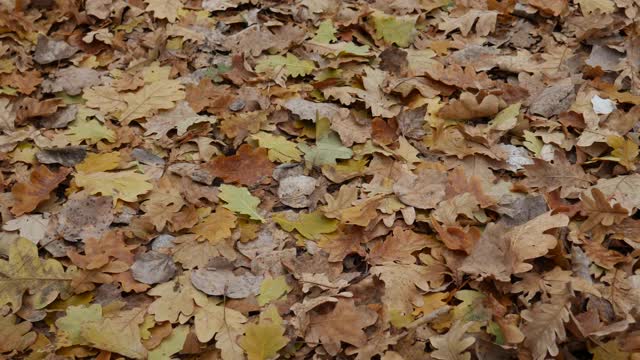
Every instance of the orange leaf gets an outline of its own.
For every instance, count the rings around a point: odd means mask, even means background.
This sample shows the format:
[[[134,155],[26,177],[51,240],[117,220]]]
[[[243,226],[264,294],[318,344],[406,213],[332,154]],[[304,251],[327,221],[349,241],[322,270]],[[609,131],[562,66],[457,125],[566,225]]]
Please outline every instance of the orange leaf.
[[[13,196],[16,201],[16,205],[10,211],[17,216],[33,211],[43,201],[49,199],[51,193],[67,176],[71,170],[67,168],[61,168],[56,172],[52,172],[45,165],[40,165],[31,171],[29,182],[18,182],[12,189]]]
[[[267,149],[261,148],[254,148],[247,144],[243,144],[238,150],[236,154],[231,156],[220,156],[212,159],[208,165],[208,171],[213,175],[220,178],[229,183],[236,183],[248,186],[254,185],[262,183],[269,184],[275,165],[268,160]]]

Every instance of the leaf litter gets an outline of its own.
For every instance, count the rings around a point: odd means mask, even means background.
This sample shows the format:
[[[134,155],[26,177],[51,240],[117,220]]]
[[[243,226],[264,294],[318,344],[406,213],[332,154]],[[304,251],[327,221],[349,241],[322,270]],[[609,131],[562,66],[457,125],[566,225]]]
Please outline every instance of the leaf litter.
[[[486,1],[148,0],[25,1],[0,0],[0,197],[0,357],[14,359],[94,358],[263,360],[280,358],[295,359],[640,359],[640,249],[639,190],[640,49],[639,2],[621,0]]]

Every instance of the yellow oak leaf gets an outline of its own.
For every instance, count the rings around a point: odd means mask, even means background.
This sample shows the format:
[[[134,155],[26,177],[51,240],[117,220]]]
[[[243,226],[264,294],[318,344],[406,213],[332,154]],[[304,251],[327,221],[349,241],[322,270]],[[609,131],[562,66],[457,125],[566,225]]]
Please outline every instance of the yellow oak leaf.
[[[20,237],[9,249],[9,260],[0,260],[0,307],[9,304],[14,313],[21,308],[23,295],[26,291],[31,295],[34,309],[41,309],[53,302],[60,293],[64,293],[68,290],[72,276],[69,272],[65,272],[61,263],[53,259],[39,259],[37,246],[33,242]]]
[[[286,231],[290,232],[295,229],[303,236],[308,239],[315,239],[319,238],[321,234],[332,233],[337,229],[338,221],[327,218],[319,211],[315,211],[307,214],[298,214],[297,219],[293,220],[283,213],[277,213],[273,215],[273,220]]]
[[[279,276],[275,278],[267,278],[262,281],[260,288],[260,292],[257,298],[259,306],[262,306],[274,300],[278,299],[291,290],[286,281],[284,276]]]
[[[154,315],[157,322],[168,321],[173,323],[177,321],[179,316],[189,318],[194,314],[196,301],[206,303],[207,296],[198,290],[192,285],[189,272],[186,272],[169,282],[160,284],[148,291],[148,295],[157,297],[153,303],[149,306],[148,312]]]
[[[287,338],[283,336],[285,331],[282,319],[273,305],[260,314],[259,322],[247,325],[245,335],[239,341],[240,346],[244,349],[247,354],[248,360],[265,360],[275,358],[279,350],[285,346],[288,342]]]
[[[61,337],[66,341],[62,346],[81,345],[88,345],[99,349],[116,353],[135,359],[141,359],[146,357],[147,351],[141,343],[141,334],[139,325],[144,322],[145,308],[136,308],[122,311],[116,310],[107,312],[100,304],[93,304],[87,307],[81,306],[72,306],[67,309],[67,315],[56,320],[56,327],[65,334]]]
[[[231,230],[236,227],[236,222],[237,218],[233,212],[223,207],[218,207],[215,213],[212,213],[191,229],[191,232],[198,235],[200,239],[205,239],[214,244],[222,241],[230,237],[232,233]]]
[[[99,153],[92,153],[88,154],[86,158],[80,163],[76,164],[76,170],[80,172],[90,173],[113,170],[119,166],[121,159],[120,152],[116,151],[115,152]]]
[[[180,325],[172,330],[171,334],[163,340],[161,344],[149,352],[148,360],[160,360],[171,359],[173,355],[181,351],[183,347],[189,332],[189,325]]]
[[[128,171],[112,172],[79,173],[75,175],[74,181],[77,186],[85,189],[92,195],[100,193],[104,196],[112,196],[114,204],[120,199],[127,202],[133,202],[137,201],[137,197],[148,192],[153,188],[152,184],[148,182],[149,178],[147,175],[135,172],[133,169]]]

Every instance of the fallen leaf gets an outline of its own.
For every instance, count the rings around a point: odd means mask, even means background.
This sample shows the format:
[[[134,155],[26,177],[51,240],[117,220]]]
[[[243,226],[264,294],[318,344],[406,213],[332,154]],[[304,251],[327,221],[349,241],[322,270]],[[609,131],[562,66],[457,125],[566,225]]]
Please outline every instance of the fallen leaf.
[[[363,329],[374,324],[377,318],[377,314],[371,310],[364,307],[356,307],[353,300],[344,299],[337,302],[332,311],[329,314],[312,316],[305,336],[305,340],[312,343],[320,343],[330,355],[336,355],[340,348],[340,343],[343,342],[359,347],[364,346],[368,338]]]
[[[562,214],[551,215],[550,213],[545,213],[523,224],[507,230],[503,224],[489,224],[472,250],[470,255],[463,263],[459,270],[467,273],[477,275],[481,277],[492,276],[501,281],[509,281],[512,274],[516,274],[528,271],[533,267],[525,260],[537,258],[544,255],[558,243],[555,236],[543,233],[550,229],[567,226],[569,220],[567,216]]]
[[[148,182],[149,178],[147,175],[135,172],[133,169],[129,171],[112,172],[78,173],[75,176],[74,181],[77,186],[84,188],[91,194],[100,194],[103,196],[112,196],[114,205],[118,199],[125,201],[132,202],[137,201],[138,196],[147,193],[154,187]]]
[[[222,206],[240,214],[249,216],[250,219],[265,222],[265,220],[258,212],[257,207],[261,201],[252,195],[246,188],[223,184],[220,186],[220,190],[218,197],[227,203]]]
[[[229,156],[218,156],[211,160],[207,165],[206,169],[214,176],[222,178],[225,182],[236,183],[243,185],[248,186],[260,183],[269,183],[274,166],[269,160],[267,154],[267,149],[261,148],[254,148],[249,145],[245,144],[240,147],[235,155]]]
[[[38,250],[35,244],[26,239],[20,238],[10,247],[9,260],[0,260],[0,273],[2,277],[0,281],[0,304],[5,305],[9,304],[13,314],[22,308],[23,300],[23,295],[27,292],[32,296],[33,308],[42,309],[56,299],[59,294],[67,292],[70,284],[71,274],[65,271],[61,263],[53,259],[42,260],[38,256]]]
[[[271,306],[262,312],[258,323],[247,324],[245,335],[239,341],[239,345],[246,351],[248,360],[265,360],[274,358],[280,349],[284,347],[288,342],[287,338],[283,336],[285,331],[282,320],[275,307]]]
[[[465,336],[466,331],[473,325],[473,322],[468,322],[464,323],[460,322],[455,322],[446,334],[437,336],[430,338],[430,342],[436,350],[431,353],[431,356],[436,359],[445,360],[471,360],[471,354],[465,351],[475,342],[476,338],[469,336]]]
[[[17,216],[33,211],[40,203],[50,198],[50,193],[57,188],[60,183],[64,181],[71,170],[67,168],[61,168],[55,172],[50,171],[46,166],[41,165],[34,168],[30,174],[28,182],[18,182],[12,189],[12,194],[15,200],[15,204],[10,211]]]

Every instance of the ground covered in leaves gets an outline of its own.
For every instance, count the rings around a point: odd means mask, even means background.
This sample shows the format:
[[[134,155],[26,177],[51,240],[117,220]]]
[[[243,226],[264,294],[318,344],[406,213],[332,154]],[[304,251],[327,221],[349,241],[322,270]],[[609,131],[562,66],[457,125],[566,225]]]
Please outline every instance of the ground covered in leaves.
[[[0,357],[11,359],[251,359],[463,360],[476,359],[640,359],[640,219],[640,176],[637,172],[640,107],[640,3],[636,0],[376,0],[0,0],[0,218]]]

